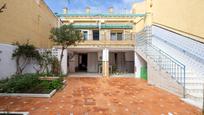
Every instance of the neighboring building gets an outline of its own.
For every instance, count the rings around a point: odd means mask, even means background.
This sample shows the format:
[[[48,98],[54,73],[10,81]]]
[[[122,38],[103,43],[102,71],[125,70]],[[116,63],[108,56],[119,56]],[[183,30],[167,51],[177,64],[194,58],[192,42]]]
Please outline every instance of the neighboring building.
[[[153,24],[162,25],[168,28],[172,29],[178,33],[180,33],[194,39],[204,43],[204,28],[203,30],[204,24],[204,13],[200,13],[204,10],[204,1],[202,0],[192,0],[187,2],[186,0],[173,0],[169,1],[161,0],[152,0],[152,5],[153,5],[152,9],[153,15]]]
[[[3,11],[5,12],[0,13],[0,43],[10,44],[15,42],[17,41],[21,42],[25,42],[28,40],[33,44],[38,47],[41,48],[51,48],[52,44],[50,40],[49,41],[50,32],[51,28],[59,26],[58,25],[58,19],[52,12],[43,0],[0,0],[0,6],[1,6],[6,3],[6,7],[8,7]]]
[[[6,7],[7,7],[4,11],[0,13],[0,79],[2,79],[10,76],[16,73],[16,61],[12,58],[12,54],[16,47],[10,44],[17,42],[24,43],[28,41],[28,39],[31,44],[33,44],[38,48],[51,48],[52,44],[49,39],[50,33],[51,28],[59,26],[58,25],[58,19],[44,2],[43,0],[0,0],[0,7],[4,4],[6,3]],[[35,71],[32,66],[30,68],[30,66],[25,69],[24,73],[31,72],[35,72]]]
[[[103,73],[103,76],[109,76],[109,74],[126,74],[131,73],[134,77],[134,58],[135,40],[135,36],[136,32],[141,31],[144,26],[144,19],[145,13],[118,13],[114,12],[114,8],[112,7],[109,8],[108,12],[100,13],[94,13],[88,6],[83,13],[74,13],[70,12],[66,7],[64,10],[64,14],[58,14],[63,24],[73,24],[74,28],[80,29],[83,35],[84,42],[79,43],[77,46],[70,46],[68,49],[68,73],[84,72],[93,73]]]

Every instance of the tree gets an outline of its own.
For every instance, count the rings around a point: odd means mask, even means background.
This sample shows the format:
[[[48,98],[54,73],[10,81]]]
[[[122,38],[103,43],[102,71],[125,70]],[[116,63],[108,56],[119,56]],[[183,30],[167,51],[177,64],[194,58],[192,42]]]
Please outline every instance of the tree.
[[[49,65],[51,65],[52,60],[51,51],[43,51],[45,52],[40,53],[39,57],[36,57],[36,64],[33,65],[33,67],[36,71],[36,73],[44,72],[46,70],[47,75],[49,72]]]
[[[40,54],[41,55],[37,56],[35,62],[37,64],[33,64],[33,69],[37,70],[36,71],[37,74],[38,72],[38,74],[43,70],[44,66],[44,59],[42,55]],[[37,66],[37,67],[36,68],[36,66]]]
[[[16,74],[22,74],[23,71],[28,64],[33,60],[38,60],[40,57],[40,55],[38,51],[37,51],[35,46],[30,44],[29,43],[29,42],[22,44],[21,44],[17,42],[13,45],[16,45],[17,47],[14,51],[12,55],[13,58],[16,58],[16,65],[17,67]]]
[[[42,72],[42,73],[46,73],[48,75],[52,74],[55,75],[59,75],[60,71],[59,70],[60,65],[58,59],[54,56],[52,56],[52,52],[49,50],[47,50],[45,51],[41,53],[40,53],[39,57],[36,57],[35,64],[33,64],[33,67],[38,74]]]
[[[4,4],[2,4],[4,5],[0,7],[0,13],[2,13],[4,9],[8,8],[6,7],[6,3]]]
[[[81,42],[82,38],[81,40],[82,35],[81,37],[81,31],[74,28],[73,25],[69,24],[71,25],[64,25],[58,28],[52,28],[51,30],[51,34],[50,39],[58,45],[62,46],[61,47],[61,53],[59,63],[60,61],[60,66],[62,63],[63,53],[65,49],[67,49],[68,46],[75,45],[80,42]],[[60,67],[60,72],[61,70],[61,65]]]
[[[61,74],[60,73],[59,69],[60,71],[60,65],[59,60],[55,57],[53,57],[51,63],[51,70],[52,74],[57,75]]]
[[[52,62],[54,59],[53,55],[52,57],[52,52],[50,51],[45,51],[44,53],[43,51],[42,58],[43,56],[44,67],[43,72],[46,70],[47,75],[50,71],[49,72],[49,67],[52,63]]]

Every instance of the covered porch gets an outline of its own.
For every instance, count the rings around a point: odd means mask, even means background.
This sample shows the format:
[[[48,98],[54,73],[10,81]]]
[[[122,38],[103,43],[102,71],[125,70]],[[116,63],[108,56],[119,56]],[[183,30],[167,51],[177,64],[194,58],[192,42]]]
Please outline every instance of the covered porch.
[[[102,77],[100,76],[107,77],[133,77],[135,76],[134,71],[134,50],[130,49],[110,48],[105,48],[99,47],[97,48],[70,48],[68,49],[67,62],[67,68],[69,76],[78,76]]]

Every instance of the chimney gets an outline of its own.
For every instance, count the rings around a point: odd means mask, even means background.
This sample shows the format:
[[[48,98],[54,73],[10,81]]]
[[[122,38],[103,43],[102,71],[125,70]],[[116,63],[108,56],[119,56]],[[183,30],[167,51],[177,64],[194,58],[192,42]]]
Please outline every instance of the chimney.
[[[68,8],[66,7],[64,8],[63,9],[63,14],[67,14],[68,12]]]
[[[90,14],[90,9],[91,11],[90,7],[86,7],[86,14]]]
[[[114,13],[113,12],[113,7],[110,7],[108,11],[109,11],[110,14]]]

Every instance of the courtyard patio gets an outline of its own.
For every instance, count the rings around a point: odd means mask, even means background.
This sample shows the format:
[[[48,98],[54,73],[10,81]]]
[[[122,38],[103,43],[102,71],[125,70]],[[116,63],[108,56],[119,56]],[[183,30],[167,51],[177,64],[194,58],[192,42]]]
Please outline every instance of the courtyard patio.
[[[153,86],[148,85],[146,81],[133,78],[74,78],[68,77],[70,78],[66,78],[67,84],[64,89],[59,91],[51,98],[36,98],[14,97],[0,97],[0,111],[11,111],[28,112],[32,115],[87,115],[142,115],[200,115],[202,111],[194,107],[185,103],[179,99],[179,97],[160,89]]]

